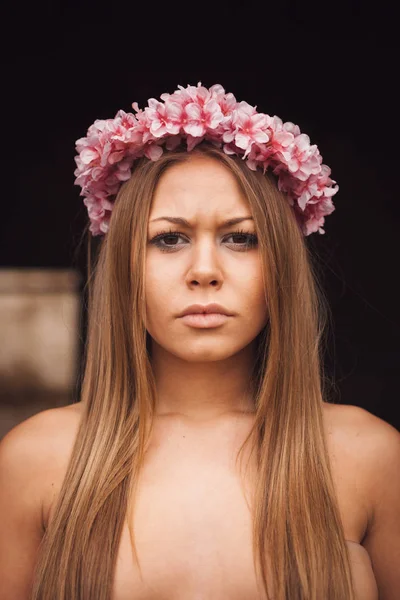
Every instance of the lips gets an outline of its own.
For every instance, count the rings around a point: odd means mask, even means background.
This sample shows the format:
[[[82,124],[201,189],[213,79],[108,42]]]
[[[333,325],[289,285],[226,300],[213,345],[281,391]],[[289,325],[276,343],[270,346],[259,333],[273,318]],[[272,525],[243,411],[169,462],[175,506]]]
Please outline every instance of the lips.
[[[232,313],[222,305],[213,303],[206,305],[195,304],[187,307],[183,310],[179,316],[182,317],[189,314],[221,314],[229,316],[232,316]]]
[[[193,328],[200,329],[213,329],[221,326],[234,317],[225,314],[219,313],[191,313],[181,317],[181,321],[186,325]]]

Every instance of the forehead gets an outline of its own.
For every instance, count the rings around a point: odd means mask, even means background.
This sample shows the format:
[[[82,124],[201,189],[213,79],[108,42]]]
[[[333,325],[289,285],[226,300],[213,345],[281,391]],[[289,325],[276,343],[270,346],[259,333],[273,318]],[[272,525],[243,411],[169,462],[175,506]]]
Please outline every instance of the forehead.
[[[248,208],[248,202],[243,193],[238,182],[232,172],[218,160],[208,157],[200,157],[196,156],[183,163],[172,166],[163,173],[156,187],[150,212],[150,218],[152,219],[165,214],[185,216],[186,218],[215,217],[228,217],[241,210]]]

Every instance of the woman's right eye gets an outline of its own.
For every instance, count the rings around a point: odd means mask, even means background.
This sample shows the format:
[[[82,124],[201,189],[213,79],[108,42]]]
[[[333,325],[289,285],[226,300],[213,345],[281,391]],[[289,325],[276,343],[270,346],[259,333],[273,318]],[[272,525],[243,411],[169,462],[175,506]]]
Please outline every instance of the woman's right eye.
[[[169,245],[165,245],[161,243],[165,238],[175,238],[183,236],[180,232],[170,231],[165,231],[158,234],[149,242],[159,248],[163,251],[170,251],[175,249],[176,244]]]

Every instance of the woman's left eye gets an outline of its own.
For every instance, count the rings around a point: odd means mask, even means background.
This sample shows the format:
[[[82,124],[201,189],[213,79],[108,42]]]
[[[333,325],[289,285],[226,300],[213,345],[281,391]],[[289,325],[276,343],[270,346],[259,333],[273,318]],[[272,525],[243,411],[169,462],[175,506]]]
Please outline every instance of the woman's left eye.
[[[226,238],[241,238],[241,241],[227,242],[232,246],[242,251],[255,247],[258,242],[257,236],[255,234],[243,231],[235,231],[224,237]],[[161,242],[173,238],[178,238],[183,237],[182,233],[175,231],[164,231],[157,234],[150,242],[163,251],[176,251],[178,244],[176,243],[169,244]]]

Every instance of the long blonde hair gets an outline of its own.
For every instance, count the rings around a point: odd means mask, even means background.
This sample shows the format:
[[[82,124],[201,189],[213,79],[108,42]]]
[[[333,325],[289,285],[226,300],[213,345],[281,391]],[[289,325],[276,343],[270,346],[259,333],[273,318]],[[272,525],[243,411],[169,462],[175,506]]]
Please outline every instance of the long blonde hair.
[[[251,208],[259,241],[269,322],[257,337],[257,357],[251,377],[255,411],[254,425],[238,454],[251,442],[251,452],[255,451],[258,472],[254,485],[253,532],[253,561],[268,598],[266,559],[273,548],[271,574],[275,600],[355,600],[349,555],[338,505],[324,432],[323,409],[326,379],[322,369],[322,340],[329,313],[327,302],[319,283],[312,256],[286,197],[278,189],[274,175],[249,169],[240,158],[226,155],[222,150],[204,142],[190,153],[181,148],[164,154],[155,163],[144,158],[138,161],[130,179],[122,185],[116,200],[108,233],[102,240],[90,279],[89,326],[85,354],[85,367],[81,393],[82,417],[52,521],[43,538],[36,566],[32,600],[110,600],[120,538],[125,518],[132,515],[138,478],[152,430],[156,391],[151,364],[151,345],[145,325],[144,275],[148,217],[155,188],[160,177],[170,166],[190,160],[191,154],[201,153],[222,162],[236,178]],[[133,529],[129,526],[132,545],[138,561]]]

